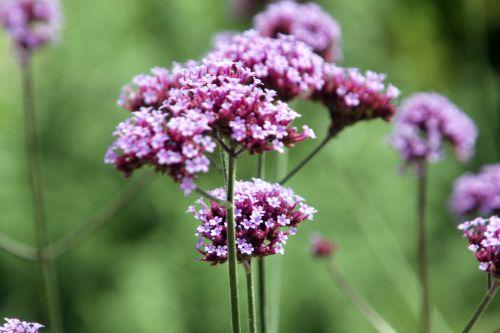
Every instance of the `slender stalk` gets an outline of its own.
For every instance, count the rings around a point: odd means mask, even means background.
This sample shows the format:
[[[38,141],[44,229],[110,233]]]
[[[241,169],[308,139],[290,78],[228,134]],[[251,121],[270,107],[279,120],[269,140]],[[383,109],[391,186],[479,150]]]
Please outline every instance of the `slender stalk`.
[[[309,161],[319,153],[334,136],[330,131],[327,135],[319,145],[311,152],[297,165],[278,183],[282,185],[283,185],[299,171],[306,165],[307,165]]]
[[[493,281],[492,273],[491,272],[487,272],[486,275],[486,290],[489,290],[491,288]]]
[[[236,240],[235,220],[234,211],[234,191],[236,172],[236,159],[230,152],[228,155],[228,168],[227,191],[227,198],[228,204],[226,208],[227,232],[228,259],[229,281],[231,304],[232,326],[233,333],[239,333],[241,330],[240,326],[238,281],[237,274],[237,263]]]
[[[138,180],[129,186],[121,193],[117,199],[111,202],[95,215],[65,236],[54,243],[46,247],[44,255],[49,258],[54,259],[68,252],[86,240],[116,216],[118,212],[122,211],[128,204],[145,186],[151,182],[154,176],[154,173],[150,172],[145,174]]]
[[[32,85],[32,73],[30,69],[30,60],[29,54],[21,64],[23,99],[24,125],[25,142],[29,175],[29,182],[31,190],[34,209],[34,217],[36,237],[38,261],[40,265],[45,291],[49,318],[52,331],[56,333],[63,332],[63,328],[60,303],[59,299],[56,272],[53,263],[49,258],[44,258],[43,251],[48,244],[47,228],[45,218],[45,212],[43,186],[36,134],[36,121]]]
[[[343,276],[340,271],[332,261],[327,266],[328,271],[333,280],[337,285],[341,291],[353,304],[370,323],[378,332],[383,333],[396,333],[396,330],[389,324],[371,307],[367,301],[354,290]]]
[[[38,260],[37,252],[35,248],[32,247],[12,239],[5,235],[0,233],[0,249],[12,255],[22,259],[30,261],[34,261]]]
[[[257,333],[256,326],[255,301],[254,290],[254,282],[252,266],[252,259],[247,259],[243,264],[245,268],[246,273],[247,285],[247,292],[248,314],[248,319],[249,333]]]
[[[468,333],[480,317],[481,315],[486,309],[494,297],[500,285],[500,282],[495,282],[490,288],[487,292],[479,305],[469,320],[466,326],[463,330],[462,333]]]
[[[224,182],[227,183],[227,163],[225,153],[223,149],[224,148],[219,147],[220,156],[223,173],[224,178]]]
[[[259,311],[260,333],[267,333],[267,314],[266,297],[265,270],[265,266],[264,257],[259,257],[258,260],[257,270],[258,274],[258,283],[259,305]],[[264,154],[258,155],[258,160],[257,177],[260,179],[264,179],[265,175],[265,158]]]
[[[428,264],[426,218],[426,198],[427,176],[427,167],[426,162],[422,161],[418,166],[417,173],[417,181],[418,201],[417,212],[418,230],[417,235],[418,239],[417,250],[418,270],[421,287],[421,315],[420,332],[425,333],[429,333],[431,330],[431,321],[430,314],[431,310],[430,305],[430,293],[428,275]]]

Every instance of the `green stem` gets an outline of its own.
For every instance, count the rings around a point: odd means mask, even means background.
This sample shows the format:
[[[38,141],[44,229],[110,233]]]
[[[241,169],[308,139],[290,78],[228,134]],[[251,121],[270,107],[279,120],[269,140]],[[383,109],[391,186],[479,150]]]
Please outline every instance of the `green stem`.
[[[333,262],[330,262],[327,266],[328,271],[333,280],[337,285],[341,291],[353,304],[378,332],[383,333],[396,333],[396,330],[389,324],[371,307],[369,303],[352,288],[347,281],[342,275],[339,269],[335,266]]]
[[[29,182],[31,190],[34,209],[34,217],[38,259],[40,265],[45,291],[49,317],[51,327],[51,331],[56,333],[63,332],[63,328],[60,303],[59,299],[56,272],[53,263],[49,258],[44,258],[43,251],[48,244],[47,228],[45,218],[45,211],[42,179],[38,148],[36,136],[36,120],[34,108],[32,84],[32,73],[30,69],[30,60],[28,54],[25,59],[21,64],[23,96],[24,126],[26,150],[29,173]]]
[[[247,259],[243,264],[245,268],[247,281],[247,292],[248,314],[248,319],[249,333],[256,333],[256,323],[255,306],[254,285],[254,281],[252,267],[252,259]]]
[[[425,160],[417,166],[417,175],[418,205],[417,209],[418,231],[418,243],[417,247],[418,257],[418,270],[421,287],[421,333],[430,333],[431,329],[430,306],[430,292],[428,274],[427,232],[426,219],[426,198],[427,176],[427,166]]]
[[[296,166],[278,183],[282,185],[283,185],[306,165],[307,165],[309,161],[319,153],[334,136],[330,131],[327,135],[319,145],[311,152]]]
[[[32,261],[37,261],[38,259],[37,250],[34,248],[12,239],[5,235],[0,233],[0,249],[12,255],[25,260]]]
[[[260,332],[263,333],[267,333],[267,316],[266,295],[265,266],[264,257],[259,257],[258,260],[257,270],[258,276],[258,283],[259,305],[259,310]],[[265,175],[265,158],[264,154],[258,155],[258,159],[257,178],[264,179]]]
[[[463,330],[462,333],[468,333],[480,317],[481,315],[486,309],[494,297],[500,285],[500,282],[495,282],[490,288],[487,292],[479,305],[468,322],[466,326]]]
[[[487,276],[486,281],[487,279],[486,284],[486,290],[489,290],[491,288],[493,281],[493,277],[491,272],[487,272],[486,275]]]
[[[232,326],[233,333],[239,333],[241,330],[240,326],[238,280],[237,275],[237,263],[236,240],[236,234],[234,210],[234,191],[236,172],[236,160],[232,153],[228,153],[228,168],[227,191],[227,198],[228,204],[226,208],[227,232],[228,259],[229,281],[231,304]]]

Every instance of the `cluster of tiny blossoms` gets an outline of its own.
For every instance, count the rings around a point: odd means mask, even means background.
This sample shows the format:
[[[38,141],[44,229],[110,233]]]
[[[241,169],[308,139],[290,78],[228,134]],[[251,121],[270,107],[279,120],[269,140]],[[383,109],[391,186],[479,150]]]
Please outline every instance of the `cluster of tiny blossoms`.
[[[6,323],[1,327],[0,328],[0,332],[7,333],[38,333],[40,328],[43,328],[44,326],[40,324],[36,323],[30,323],[23,321],[18,320],[20,319],[13,319],[5,318]]]
[[[475,257],[480,263],[479,267],[481,270],[493,273],[495,277],[500,279],[500,218],[493,216],[487,219],[480,218],[461,224],[458,228],[463,231],[465,237],[467,237],[469,244],[469,249],[474,252]]]
[[[500,214],[500,164],[484,166],[478,174],[474,174],[468,173],[460,177],[456,180],[450,202],[451,210],[458,215],[465,215],[479,213],[486,215],[496,214]]]
[[[280,35],[275,38],[266,37],[253,30],[249,30],[240,34],[217,39],[213,51],[208,54],[207,58],[214,60],[227,59],[238,62],[251,69],[267,88],[275,90],[281,100],[287,101],[299,96],[307,97],[315,90],[321,87],[323,82],[322,71],[323,59],[314,53],[307,45],[291,36]]]
[[[385,75],[376,73],[368,70],[364,75],[357,69],[353,68],[343,68],[330,64],[325,64],[323,68],[323,75],[324,83],[321,88],[315,91],[313,99],[320,101],[329,109],[332,120],[332,131],[334,135],[347,126],[351,125],[360,120],[369,120],[379,118],[390,121],[396,111],[395,100],[400,94],[399,90],[391,84],[384,85]]]
[[[261,257],[276,254],[284,254],[284,247],[289,235],[294,235],[297,230],[297,226],[306,219],[312,220],[316,210],[304,203],[302,198],[294,194],[292,190],[283,187],[277,184],[271,184],[258,179],[250,181],[240,181],[235,184],[235,219],[238,257],[240,261],[253,256]],[[197,229],[196,235],[198,238],[197,249],[202,256],[202,260],[215,264],[225,262],[227,258],[227,237],[226,208],[213,201],[207,204],[201,199],[197,202],[199,207],[191,206],[187,211],[202,223]],[[210,193],[220,199],[225,200],[226,194],[224,189],[220,188]]]
[[[338,61],[341,57],[340,40],[341,42],[341,30],[339,24],[326,12],[318,5],[314,3],[299,4],[291,1],[282,1],[268,5],[266,10],[257,15],[254,19],[254,28],[262,35],[274,38],[280,34],[291,35],[310,46],[314,51],[328,61]]]
[[[407,164],[423,161],[433,162],[439,160],[442,154],[443,143],[446,139],[451,143],[458,159],[462,161],[468,160],[473,154],[477,133],[476,127],[472,120],[445,97],[435,93],[417,93],[405,100],[397,117],[394,132],[391,138],[391,143],[401,154]]]
[[[59,31],[61,16],[59,8],[59,3],[55,0],[2,0],[0,3],[0,23],[7,31],[13,40],[17,52],[23,52],[32,50],[40,47],[56,38]]]
[[[147,89],[143,84],[137,86],[135,91],[127,89],[127,93],[123,95],[120,103],[131,110],[140,105],[152,105],[158,108],[148,107],[132,113],[132,117],[120,124],[114,133],[116,140],[109,149],[105,159],[106,163],[112,164],[127,175],[146,164],[155,166],[157,170],[168,174],[178,181],[186,195],[196,188],[193,181],[198,173],[208,171],[210,163],[206,153],[211,153],[215,148],[214,138],[227,141],[231,147],[257,153],[274,150],[282,152],[285,146],[291,146],[309,137],[314,137],[314,132],[305,125],[302,134],[289,124],[300,115],[289,108],[287,104],[276,100],[274,91],[262,88],[262,84],[252,71],[240,64],[229,61],[207,61],[202,64],[178,68],[171,72],[157,69],[144,81],[153,82]],[[166,91],[162,91],[162,87],[173,87]],[[165,98],[159,107],[161,97]]]

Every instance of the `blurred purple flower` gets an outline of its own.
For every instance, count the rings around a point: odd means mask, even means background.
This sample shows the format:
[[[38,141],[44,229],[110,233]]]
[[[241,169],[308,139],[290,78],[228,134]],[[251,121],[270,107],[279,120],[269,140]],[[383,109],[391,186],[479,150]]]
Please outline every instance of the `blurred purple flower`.
[[[332,241],[322,236],[322,235],[317,234],[312,236],[311,241],[311,252],[313,256],[313,257],[320,258],[330,258],[332,255],[336,250],[336,244]]]
[[[254,29],[258,31],[262,35],[274,38],[281,34],[290,35],[310,46],[313,50],[327,61],[339,61],[341,57],[341,30],[339,24],[326,12],[318,5],[314,3],[299,4],[291,1],[283,1],[270,4],[266,9],[254,18]]]
[[[381,118],[387,121],[390,121],[396,111],[396,107],[393,103],[400,93],[398,89],[389,83],[386,88],[384,83],[385,75],[376,73],[368,70],[364,75],[356,68],[342,68],[332,64],[325,64],[323,70],[323,76],[324,82],[323,86],[314,93],[313,99],[320,101],[329,109],[331,117],[332,123],[330,131],[332,135],[339,133],[342,129],[359,121]]]
[[[307,98],[313,91],[320,88],[323,84],[322,71],[323,59],[314,53],[307,45],[291,36],[280,35],[276,38],[263,37],[253,29],[245,32],[231,36],[226,34],[223,38],[217,38],[214,49],[206,58],[213,60],[230,60],[241,63],[255,72],[257,78],[261,79],[265,86],[276,91],[280,99],[287,101],[299,96]]]
[[[0,0],[0,23],[6,30],[13,40],[16,51],[20,57],[24,57],[27,52],[34,50],[55,39],[58,35],[60,27],[61,15],[58,0]]]
[[[277,184],[271,184],[259,179],[254,179],[250,181],[242,181],[236,182],[235,191],[235,215],[238,258],[241,260],[251,256],[259,257],[277,254],[284,254],[284,246],[289,236],[296,234],[296,227],[306,219],[312,220],[316,210],[304,203],[304,199],[294,194],[292,190],[283,187]],[[197,229],[196,234],[198,238],[197,247],[199,253],[203,256],[202,260],[215,264],[225,262],[227,258],[226,219],[226,209],[217,203],[212,201],[207,205],[203,199],[198,199],[198,207],[192,205],[187,211],[202,223]],[[223,201],[226,197],[225,189],[219,188],[210,193]]]
[[[180,183],[186,195],[195,188],[193,182],[199,172],[208,172],[210,162],[206,155],[215,149],[215,141],[224,140],[237,151],[246,150],[252,154],[273,150],[282,152],[285,147],[289,147],[309,137],[314,137],[314,133],[305,125],[302,133],[290,125],[292,121],[301,116],[289,108],[287,104],[276,100],[274,91],[262,89],[260,81],[251,70],[231,61],[207,62],[199,65],[176,69],[172,74],[175,80],[170,77],[167,71],[156,69],[148,81],[154,82],[150,100],[143,97],[148,94],[144,86],[136,87],[138,92],[127,90],[127,97],[122,98],[122,104],[132,111],[138,106],[151,105],[158,108],[144,108],[132,113],[132,117],[118,126],[114,133],[116,140],[109,149],[105,158],[106,163],[113,164],[127,175],[146,164],[155,166],[157,170],[168,174]],[[175,81],[175,84],[165,83]]]
[[[434,162],[439,160],[442,155],[444,140],[449,141],[453,146],[457,159],[464,161],[470,159],[474,153],[474,148],[477,136],[477,129],[472,120],[445,97],[435,93],[417,93],[404,100],[396,118],[395,128],[390,140],[394,148],[400,152],[406,164],[416,163],[422,161]]]
[[[496,216],[491,216],[489,219],[477,218],[459,225],[458,229],[463,231],[464,235],[468,240],[469,244],[469,248],[474,254],[476,258],[480,263],[479,268],[483,271],[493,273],[496,278],[500,279],[500,219]]]
[[[485,215],[500,214],[500,164],[488,165],[483,167],[478,174],[467,173],[458,178],[455,182],[453,192],[450,200],[450,204],[452,212],[458,215],[466,215],[479,213]]]
[[[38,333],[40,328],[43,328],[44,326],[40,324],[36,323],[30,323],[16,319],[13,319],[5,318],[6,323],[1,327],[0,328],[0,332],[9,333]]]

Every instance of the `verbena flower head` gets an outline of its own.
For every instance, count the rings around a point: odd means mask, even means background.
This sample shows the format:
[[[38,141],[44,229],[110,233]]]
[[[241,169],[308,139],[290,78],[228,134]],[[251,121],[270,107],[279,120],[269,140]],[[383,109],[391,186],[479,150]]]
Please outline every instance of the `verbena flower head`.
[[[5,318],[5,322],[6,321],[2,327],[0,327],[0,332],[9,333],[38,333],[40,329],[44,327],[43,325],[36,323],[30,323],[23,321],[18,320],[20,319],[13,319]]]
[[[463,231],[465,237],[467,237],[469,244],[469,248],[474,254],[477,260],[480,262],[479,267],[482,271],[493,273],[496,278],[500,280],[500,219],[496,216],[492,216],[487,219],[480,218],[461,224],[458,228]]]
[[[254,22],[254,27],[260,34],[270,37],[276,37],[280,34],[291,35],[310,46],[314,51],[328,61],[338,61],[341,57],[341,30],[339,24],[326,12],[318,5],[314,3],[309,3],[301,4],[291,1],[282,1],[268,5],[267,9],[255,17]]]
[[[314,137],[314,132],[305,125],[301,133],[295,128],[290,126],[292,121],[300,115],[289,108],[287,104],[276,100],[274,91],[263,88],[260,81],[251,70],[231,61],[207,61],[200,65],[177,69],[174,74],[176,82],[175,87],[161,93],[163,100],[158,108],[143,108],[139,111],[133,112],[131,118],[118,126],[114,134],[116,139],[108,151],[105,160],[127,175],[144,165],[153,165],[157,170],[168,174],[180,183],[186,195],[195,188],[193,182],[197,174],[208,171],[210,163],[206,154],[214,151],[216,140],[225,140],[234,152],[247,151],[253,154],[273,150],[283,152],[284,147],[289,147],[309,137]],[[161,100],[147,101],[140,96],[138,105],[152,103],[157,107]],[[128,101],[135,100],[135,95],[130,99],[123,99]],[[168,75],[163,70],[160,75]],[[123,105],[133,105],[127,101]]]
[[[325,64],[323,68],[324,85],[314,93],[313,98],[321,102],[329,109],[332,122],[331,129],[332,134],[336,134],[346,127],[362,120],[368,120],[380,118],[387,121],[391,120],[396,111],[395,100],[400,94],[399,90],[391,84],[385,85],[385,75],[369,71],[362,74],[357,68],[342,68],[332,64]]]
[[[244,66],[251,69],[267,88],[275,90],[278,94],[279,98],[286,101],[299,96],[308,97],[312,91],[321,87],[323,82],[321,68],[324,61],[310,49],[307,45],[291,36],[280,35],[276,38],[264,37],[254,30],[250,30],[237,35],[217,39],[214,50],[206,58],[216,60],[225,59],[243,63]]]
[[[0,0],[0,23],[6,30],[13,40],[16,50],[21,57],[26,52],[36,49],[53,40],[57,37],[59,31],[61,18],[58,0]]]
[[[458,215],[467,215],[479,213],[485,215],[500,214],[500,164],[484,166],[478,174],[474,174],[468,173],[458,178],[455,182],[453,191],[450,202],[452,212]]]
[[[456,156],[460,161],[468,160],[474,153],[474,148],[477,136],[477,129],[472,120],[445,97],[435,93],[417,93],[404,100],[397,117],[394,130],[390,140],[395,149],[399,151],[407,164],[423,161],[434,162],[441,158],[445,141],[451,142]]]
[[[323,235],[315,234],[311,239],[311,254],[316,258],[330,258],[336,249],[336,246],[334,242],[322,236]]]
[[[254,179],[250,181],[240,181],[235,184],[235,216],[238,260],[243,260],[247,258],[256,256],[260,257],[277,254],[284,254],[284,248],[289,236],[296,234],[298,225],[307,219],[312,220],[316,210],[304,203],[304,199],[294,194],[292,190],[283,187],[277,184],[271,184],[259,179]],[[188,210],[201,224],[197,229],[196,234],[198,238],[197,249],[202,256],[202,260],[214,264],[226,262],[227,257],[226,208],[212,201],[207,204],[204,200],[199,199],[196,206],[191,206]],[[226,196],[225,189],[219,188],[210,193],[220,199],[225,200]]]
[[[161,67],[155,67],[151,69],[150,74],[140,74],[134,77],[131,83],[122,88],[118,102],[118,105],[129,111],[139,111],[141,108],[148,107],[159,109],[168,98],[171,90],[179,88],[185,83],[182,80],[186,73],[186,68],[196,67],[199,64],[194,61],[190,61],[184,65],[175,63],[171,70]]]

